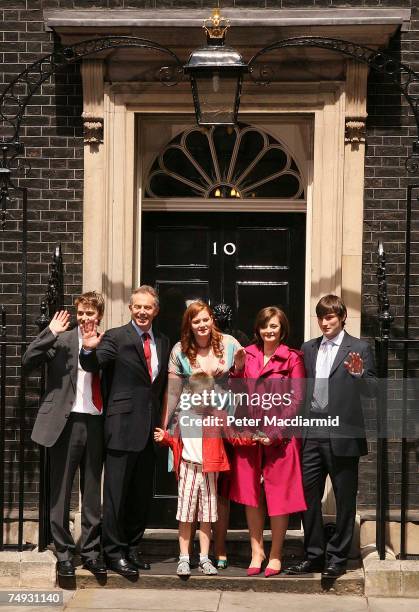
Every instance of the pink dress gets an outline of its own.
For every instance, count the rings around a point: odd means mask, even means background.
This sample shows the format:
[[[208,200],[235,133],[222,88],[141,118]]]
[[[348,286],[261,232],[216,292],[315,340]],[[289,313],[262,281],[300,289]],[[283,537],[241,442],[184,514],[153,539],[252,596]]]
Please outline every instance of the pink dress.
[[[303,489],[300,450],[300,440],[293,435],[291,438],[287,437],[287,430],[281,431],[278,427],[261,425],[259,429],[275,440],[271,446],[264,446],[258,442],[255,446],[240,446],[234,448],[231,457],[230,485],[229,498],[235,502],[255,507],[259,505],[261,482],[262,475],[264,485],[267,508],[269,516],[283,515],[306,510],[306,506]],[[291,417],[295,415],[303,398],[303,383],[306,375],[301,352],[281,344],[264,367],[263,349],[254,344],[246,347],[246,358],[244,371],[238,375],[249,390],[262,389],[264,393],[270,388],[271,392],[281,390],[287,385],[293,389],[292,402],[288,407],[280,411],[276,410],[276,414],[282,418]],[[257,410],[247,407],[248,416],[263,416],[266,411]],[[284,382],[277,384],[281,378]]]

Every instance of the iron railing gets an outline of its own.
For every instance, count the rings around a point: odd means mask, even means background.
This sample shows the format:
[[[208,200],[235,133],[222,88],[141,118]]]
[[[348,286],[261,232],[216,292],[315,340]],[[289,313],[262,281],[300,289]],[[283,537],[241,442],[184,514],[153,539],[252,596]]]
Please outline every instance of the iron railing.
[[[27,440],[27,420],[29,416],[27,392],[28,386],[28,377],[21,365],[22,356],[27,346],[26,331],[26,243],[22,250],[25,265],[22,264],[22,286],[21,323],[19,336],[8,334],[8,321],[8,314],[5,306],[1,306],[0,349],[0,550],[13,549],[21,551],[34,543],[26,544],[24,530],[26,521],[34,522],[34,518],[27,509],[26,465],[26,455],[33,447],[33,443]],[[37,322],[40,330],[46,327],[55,311],[63,306],[63,270],[61,248],[57,247],[53,256],[52,270],[48,280],[48,287],[41,305],[41,315]],[[35,520],[38,524],[38,540],[40,549],[44,549],[50,541],[49,528],[49,477],[48,456],[45,448],[40,446],[39,475],[39,495]],[[45,387],[45,368],[42,368],[35,384],[35,392],[39,398],[43,395]],[[13,537],[12,525],[17,525],[17,536]],[[15,488],[6,495],[7,486]],[[23,236],[26,241],[26,231],[22,231]],[[15,480],[15,469],[17,473],[17,484]],[[17,492],[17,501],[13,498]],[[26,206],[26,198],[22,203]],[[14,431],[16,439],[12,438]]]
[[[412,351],[419,349],[419,338],[410,338],[411,248],[412,214],[412,202],[414,193],[419,189],[419,185],[409,185],[408,192],[406,214],[406,225],[404,307],[404,319],[402,337],[397,338],[391,337],[391,328],[394,318],[390,312],[390,304],[387,291],[386,268],[386,259],[383,244],[379,242],[378,253],[378,312],[379,334],[375,341],[378,376],[380,380],[378,396],[377,425],[377,486],[376,509],[376,543],[380,559],[385,559],[387,525],[390,519],[389,486],[389,466],[388,449],[390,436],[394,436],[394,432],[390,431],[389,424],[391,417],[389,410],[390,402],[399,402],[397,417],[400,421],[397,429],[399,433],[395,440],[400,443],[400,493],[396,510],[400,523],[399,559],[408,559],[407,546],[407,523],[409,519],[409,439],[417,445],[416,419],[413,423],[409,420],[409,407],[418,402],[417,391],[411,381],[412,371],[418,367],[411,358]],[[394,354],[399,362],[391,365],[389,357]],[[397,394],[392,393],[395,388]]]

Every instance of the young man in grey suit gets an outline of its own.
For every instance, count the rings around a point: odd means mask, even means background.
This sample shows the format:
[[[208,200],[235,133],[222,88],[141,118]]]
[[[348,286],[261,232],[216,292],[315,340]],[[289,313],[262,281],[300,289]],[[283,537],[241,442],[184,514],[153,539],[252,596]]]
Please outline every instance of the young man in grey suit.
[[[376,377],[373,354],[367,343],[348,334],[344,329],[348,311],[342,299],[334,295],[326,295],[320,299],[316,307],[318,323],[323,335],[302,345],[307,378],[307,389],[304,416],[312,418],[339,417],[339,424],[336,428],[315,426],[303,431],[303,452],[302,459],[304,491],[308,508],[303,514],[305,559],[287,569],[284,573],[294,575],[321,571],[324,578],[334,579],[345,572],[355,523],[359,457],[368,453],[360,395],[371,396],[375,395]],[[336,529],[329,541],[325,543],[321,504],[327,474],[331,478],[336,500]]]
[[[149,506],[151,501],[154,466],[154,447],[153,436],[154,428],[160,425],[163,394],[166,388],[169,351],[169,339],[156,329],[152,322],[159,312],[158,294],[152,287],[144,285],[133,291],[129,305],[131,320],[125,325],[109,330],[104,334],[97,334],[97,326],[90,321],[83,325],[83,348],[80,354],[80,362],[87,372],[97,372],[101,367],[113,372],[109,377],[109,392],[104,425],[106,454],[105,459],[103,517],[103,547],[109,569],[129,578],[138,578],[138,569],[149,569],[149,565],[139,556],[138,548],[145,530]]]
[[[103,296],[95,292],[81,294],[75,301],[77,326],[70,330],[70,314],[66,311],[57,311],[46,329],[30,344],[23,357],[23,365],[28,371],[47,362],[47,389],[41,403],[32,433],[32,440],[49,449],[50,465],[50,514],[51,532],[57,555],[57,571],[60,576],[71,577],[75,575],[73,560],[75,545],[69,529],[69,516],[71,493],[76,470],[80,467],[80,481],[82,498],[81,517],[82,532],[80,550],[84,566],[95,574],[106,574],[106,567],[100,557],[101,491],[101,478],[103,462],[103,408],[100,377],[84,371],[80,366],[79,353],[82,343],[80,325],[88,320],[101,321],[104,311]]]

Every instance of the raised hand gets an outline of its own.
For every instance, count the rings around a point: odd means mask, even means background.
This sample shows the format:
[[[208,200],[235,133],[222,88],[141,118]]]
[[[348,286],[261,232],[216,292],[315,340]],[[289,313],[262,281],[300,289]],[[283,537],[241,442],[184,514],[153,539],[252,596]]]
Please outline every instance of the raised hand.
[[[80,326],[82,338],[82,345],[85,350],[94,350],[99,344],[103,337],[104,333],[98,333],[98,320],[87,320],[81,322]]]
[[[349,353],[347,361],[344,362],[344,365],[348,372],[352,374],[356,374],[361,375],[363,372],[363,360],[359,353],[352,352]]]
[[[63,310],[61,311],[57,311],[54,315],[49,325],[49,329],[55,334],[58,335],[68,330],[70,323],[70,316],[69,311]]]
[[[258,442],[266,446],[272,445],[273,441],[273,440],[268,437],[264,432],[260,431],[259,431],[254,434],[253,439],[256,442]]]
[[[237,370],[242,370],[245,364],[246,352],[244,348],[239,348],[236,352],[234,356],[234,362],[236,371]]]
[[[164,430],[156,427],[154,431],[154,441],[156,442],[160,442],[163,440],[164,436]]]
[[[269,446],[273,443],[273,440],[267,437],[261,438],[263,437],[258,437],[258,439],[257,439],[262,445]]]

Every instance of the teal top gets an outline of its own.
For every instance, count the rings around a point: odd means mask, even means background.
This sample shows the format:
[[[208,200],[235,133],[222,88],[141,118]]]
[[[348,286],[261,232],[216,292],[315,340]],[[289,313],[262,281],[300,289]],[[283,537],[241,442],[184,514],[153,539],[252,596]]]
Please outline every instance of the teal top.
[[[169,360],[169,373],[173,373],[179,376],[188,377],[198,373],[205,373],[197,362],[193,367],[187,356],[181,351],[181,343],[177,342],[174,346],[171,352]],[[222,334],[222,346],[223,354],[218,360],[218,366],[216,371],[213,375],[214,378],[226,376],[234,363],[234,356],[236,352],[241,346],[239,342],[232,336],[227,334]]]

